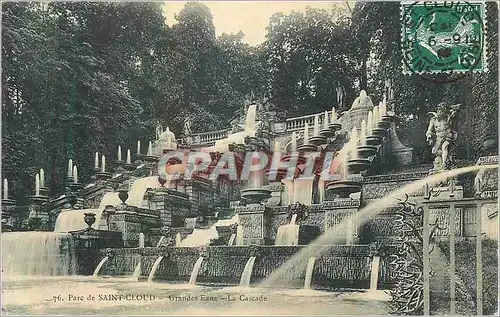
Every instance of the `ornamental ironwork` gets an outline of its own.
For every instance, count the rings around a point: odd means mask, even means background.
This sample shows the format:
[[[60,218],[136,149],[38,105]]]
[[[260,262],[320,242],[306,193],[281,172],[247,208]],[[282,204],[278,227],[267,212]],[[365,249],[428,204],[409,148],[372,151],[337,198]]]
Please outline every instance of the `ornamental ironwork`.
[[[408,202],[408,194],[405,199],[399,202],[401,207],[396,213],[396,219],[394,224],[394,228],[397,236],[395,246],[390,255],[391,279],[395,280],[395,287],[390,291],[391,299],[389,302],[391,310],[390,314],[407,315],[423,315],[423,292],[424,288],[423,275],[424,266],[423,263],[423,208],[418,208],[413,204]],[[436,231],[441,229],[437,223],[429,224],[430,228],[429,241],[433,242],[433,237]],[[429,254],[433,251],[435,244],[431,243]],[[430,266],[430,277],[436,275]]]

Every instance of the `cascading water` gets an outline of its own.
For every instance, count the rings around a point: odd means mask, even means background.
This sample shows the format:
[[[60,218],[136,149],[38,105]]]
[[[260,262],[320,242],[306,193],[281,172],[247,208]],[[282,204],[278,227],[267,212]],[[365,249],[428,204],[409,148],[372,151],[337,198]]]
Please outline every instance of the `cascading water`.
[[[99,276],[98,275],[101,269],[108,260],[110,258],[107,256],[101,260],[94,271],[92,276],[95,278]]]
[[[131,277],[132,280],[138,281],[139,278],[141,273],[141,262],[139,259],[139,262],[137,264]]]
[[[370,283],[370,291],[375,291],[377,290],[378,282],[378,278],[380,263],[380,257],[378,256],[374,256],[371,263]]]
[[[256,123],[257,111],[257,104],[253,104],[248,107],[248,108],[245,120],[244,128],[244,132],[250,133],[254,132]]]
[[[162,246],[163,242],[167,239],[166,238],[165,236],[161,236],[156,246],[157,248],[161,246]]]
[[[111,205],[115,206],[122,203],[117,192],[108,192],[104,194],[98,209],[82,209],[62,211],[57,217],[54,232],[67,232],[81,230],[88,227],[84,221],[84,213],[94,213],[96,216],[96,221],[92,226],[95,230],[99,229],[102,213],[107,205]],[[158,188],[161,186],[158,181],[157,177],[151,175],[150,177],[146,177],[135,180],[129,192],[129,197],[126,202],[129,205],[139,207],[145,207],[144,205],[147,200],[144,200],[144,195],[148,188]],[[168,179],[165,185],[168,188]]]
[[[350,216],[331,228],[313,242],[305,247],[299,252],[293,256],[263,281],[260,285],[266,287],[271,287],[274,285],[279,285],[283,286],[287,280],[286,276],[300,276],[300,273],[306,268],[308,259],[312,257],[318,257],[329,249],[333,245],[338,244],[345,235],[345,228],[350,220]],[[381,211],[394,203],[394,201],[422,189],[427,184],[437,184],[442,181],[462,174],[477,171],[481,169],[489,169],[498,168],[498,165],[475,165],[441,172],[413,182],[391,192],[383,198],[375,201],[361,209],[357,213],[357,225],[361,226],[371,219]]]
[[[129,199],[125,202],[129,205],[139,207],[147,207],[146,204],[147,201],[144,200],[144,195],[149,187],[153,189],[161,187],[157,176],[150,176],[148,177],[140,178],[134,181],[130,189],[129,194]],[[169,189],[170,180],[168,176],[172,176],[169,174],[167,174],[167,178],[164,187]]]
[[[152,282],[154,278],[156,271],[164,257],[163,256],[159,256],[154,263],[147,280],[147,282]]]
[[[228,151],[228,145],[234,143],[243,143],[245,137],[249,136],[254,137],[255,136],[257,121],[256,123],[257,113],[257,104],[253,104],[248,107],[246,116],[245,121],[243,127],[243,131],[230,134],[225,138],[220,140],[215,141],[215,145],[211,147],[204,148],[203,150],[207,152],[213,152],[218,151],[222,153]]]
[[[59,232],[64,233],[86,229],[88,226],[84,220],[84,213],[94,213],[96,216],[96,222],[92,226],[93,229],[99,229],[100,221],[102,212],[104,208],[100,209],[91,209],[69,210],[64,210],[60,212],[56,220],[54,232]]]
[[[279,226],[276,237],[275,245],[280,245],[284,246],[289,245],[298,245],[299,233],[299,227],[296,223],[297,214],[293,214],[291,220],[289,224]]]
[[[181,241],[180,246],[183,247],[190,247],[206,245],[209,241],[218,237],[218,233],[216,227],[219,226],[227,226],[232,225],[238,223],[238,214],[229,219],[223,219],[218,221],[209,228],[205,229],[194,229],[194,231],[184,239]]]
[[[230,237],[227,245],[230,246],[232,246],[234,243],[236,238],[236,234],[232,233]]]
[[[199,257],[196,262],[193,268],[192,272],[190,276],[189,284],[194,285],[196,285],[196,282],[199,272],[200,269],[204,259],[203,257]]]
[[[115,206],[121,203],[121,201],[118,196],[118,193],[116,192],[106,192],[100,202],[99,209],[103,210],[107,205],[111,205]]]
[[[244,287],[249,287],[250,285],[251,277],[255,260],[257,259],[255,258],[257,257],[254,256],[250,257],[246,264],[241,277],[240,281],[239,286]]]
[[[316,259],[315,257],[310,257],[312,258],[309,258],[306,269],[306,273],[304,285],[304,289],[311,289],[313,272]]]
[[[34,232],[8,232],[2,234],[2,268],[4,276],[46,276],[69,275],[76,274],[76,257],[74,251],[74,242],[72,236],[66,233],[40,232],[32,231]]]

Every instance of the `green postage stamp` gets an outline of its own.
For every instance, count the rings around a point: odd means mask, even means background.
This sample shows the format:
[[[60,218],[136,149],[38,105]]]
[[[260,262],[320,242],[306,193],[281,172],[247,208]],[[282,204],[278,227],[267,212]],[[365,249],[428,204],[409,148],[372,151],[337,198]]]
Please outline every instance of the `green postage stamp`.
[[[401,3],[402,30],[403,72],[407,74],[446,73],[483,72],[487,70],[485,30],[485,2],[435,2],[427,1],[425,2]]]

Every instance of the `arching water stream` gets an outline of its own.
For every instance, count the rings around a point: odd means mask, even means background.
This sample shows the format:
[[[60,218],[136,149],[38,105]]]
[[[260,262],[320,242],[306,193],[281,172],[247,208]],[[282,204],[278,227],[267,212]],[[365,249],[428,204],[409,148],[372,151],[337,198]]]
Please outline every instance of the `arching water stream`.
[[[306,269],[308,260],[312,257],[319,257],[332,245],[338,244],[345,235],[347,226],[350,218],[344,220],[336,226],[330,228],[322,235],[291,258],[258,285],[265,287],[271,287],[278,285],[281,287],[286,287],[285,283],[294,277],[299,277]],[[357,212],[357,221],[358,225],[362,225],[379,213],[382,210],[394,203],[396,199],[404,197],[404,195],[413,193],[421,189],[427,184],[433,185],[450,178],[466,173],[477,171],[483,169],[490,169],[497,168],[499,165],[482,165],[478,166],[472,166],[455,169],[431,175],[423,179],[413,182],[393,191],[383,198],[375,201]]]

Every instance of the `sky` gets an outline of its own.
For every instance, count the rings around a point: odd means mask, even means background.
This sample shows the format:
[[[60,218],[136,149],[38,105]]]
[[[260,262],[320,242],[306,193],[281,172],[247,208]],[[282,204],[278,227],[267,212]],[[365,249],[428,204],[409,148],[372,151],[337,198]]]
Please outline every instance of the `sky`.
[[[203,1],[204,4],[208,6],[213,16],[213,20],[217,36],[226,33],[237,33],[241,30],[245,35],[244,41],[250,45],[256,45],[261,43],[265,40],[266,28],[269,22],[269,18],[276,12],[280,12],[287,14],[293,11],[305,12],[306,7],[331,10],[334,6],[345,6],[345,2],[333,1]],[[186,1],[165,1],[164,10],[168,25],[175,23],[174,15],[179,13],[185,5]]]

